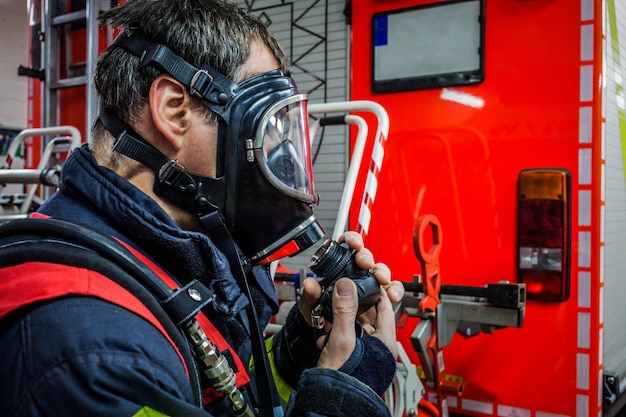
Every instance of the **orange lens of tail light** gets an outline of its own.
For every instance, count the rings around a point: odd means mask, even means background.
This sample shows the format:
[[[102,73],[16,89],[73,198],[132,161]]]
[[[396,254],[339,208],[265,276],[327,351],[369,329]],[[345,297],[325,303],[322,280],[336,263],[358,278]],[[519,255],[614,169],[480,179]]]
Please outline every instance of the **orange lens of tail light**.
[[[569,258],[570,234],[569,171],[561,169],[529,169],[521,172],[519,176],[518,203],[518,281],[526,284],[527,295],[528,299],[547,301],[565,301],[569,296]]]

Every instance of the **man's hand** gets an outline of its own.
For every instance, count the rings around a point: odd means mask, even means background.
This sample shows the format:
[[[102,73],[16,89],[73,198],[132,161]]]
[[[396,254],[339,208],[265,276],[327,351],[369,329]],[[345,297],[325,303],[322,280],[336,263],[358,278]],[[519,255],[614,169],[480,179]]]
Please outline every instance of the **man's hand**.
[[[371,252],[363,246],[362,236],[355,232],[345,232],[338,240],[339,243],[346,242],[350,248],[356,250],[355,261],[360,268],[370,270],[380,284],[385,290],[391,302],[400,302],[404,295],[404,288],[401,282],[397,281],[392,281],[390,269],[383,263],[375,263],[374,258]],[[322,289],[316,280],[312,278],[306,278],[302,284],[301,295],[299,306],[300,311],[305,319],[310,323],[311,312],[321,296]],[[372,314],[372,310],[375,316],[375,309],[373,308],[363,315],[369,314],[370,323],[373,323]]]
[[[318,339],[318,346],[322,351],[318,364],[319,367],[340,369],[349,358],[354,350],[356,341],[355,323],[358,306],[358,298],[356,286],[350,278],[341,278],[336,282],[332,297],[333,315],[332,331],[327,338],[323,336]],[[377,338],[383,342],[391,352],[396,359],[398,355],[396,342],[395,317],[392,306],[386,291],[381,289],[381,298],[376,307],[378,311],[373,324],[369,326],[373,329],[369,335]]]
[[[345,232],[338,240],[339,243],[346,242],[350,248],[356,250],[355,257],[356,264],[363,269],[367,269],[372,273],[386,293],[388,300],[393,303],[402,301],[404,294],[404,288],[401,282],[397,281],[392,281],[390,268],[383,263],[374,263],[374,257],[371,251],[363,246],[363,239],[361,235],[355,232]],[[306,278],[302,284],[302,289],[299,306],[300,312],[306,321],[311,325],[311,311],[318,301],[322,294],[322,289],[317,281],[313,278]],[[374,323],[376,322],[377,308],[373,307],[358,318],[365,331],[370,335],[374,332]]]
[[[355,261],[360,268],[370,270],[382,287],[381,298],[376,306],[359,316],[358,320],[368,334],[378,337],[397,358],[397,347],[395,339],[395,317],[391,303],[401,301],[404,295],[404,287],[400,281],[392,281],[390,269],[383,263],[375,263],[372,253],[363,246],[362,236],[355,232],[346,232],[338,239],[339,243],[344,242],[351,248],[356,250]],[[337,286],[340,280],[335,284],[335,290],[333,296],[333,315],[336,307],[340,308],[339,314],[345,317],[352,314],[351,323],[346,330],[354,334],[354,322],[358,305],[355,285],[351,280],[346,279],[355,292],[353,298],[347,295],[347,283],[342,285],[342,295],[336,294],[339,290]],[[317,281],[313,278],[307,278],[302,284],[302,291],[299,306],[300,312],[307,322],[311,324],[311,312],[321,296],[322,289]],[[337,318],[334,318],[333,331],[328,343],[335,337],[339,338],[338,333],[343,333],[338,328]],[[345,310],[353,300],[357,304],[354,308],[354,313]],[[336,343],[350,344],[350,341],[342,339]],[[355,342],[351,342],[352,350]]]

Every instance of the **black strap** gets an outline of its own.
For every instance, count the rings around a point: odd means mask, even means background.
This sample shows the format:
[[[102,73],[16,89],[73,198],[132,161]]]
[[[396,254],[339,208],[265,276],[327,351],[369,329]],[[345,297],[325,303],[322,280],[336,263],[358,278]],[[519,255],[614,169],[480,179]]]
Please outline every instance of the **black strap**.
[[[129,291],[143,303],[161,324],[180,352],[187,366],[196,404],[202,408],[202,389],[198,370],[187,340],[176,325],[194,316],[201,307],[210,301],[212,292],[196,280],[176,291],[171,289],[146,265],[115,239],[87,225],[56,219],[19,219],[0,224],[0,267],[7,267],[31,261],[36,261],[74,266],[93,270],[102,274]]]
[[[213,291],[197,280],[192,280],[189,283],[175,291],[168,299],[162,301],[161,304],[178,327],[186,324],[199,313],[201,309],[211,301],[214,294]]]
[[[168,73],[188,87],[190,93],[206,101],[209,107],[216,113],[228,121],[227,105],[237,92],[238,86],[228,78],[210,66],[199,68],[195,67],[173,52],[166,46],[154,42],[143,34],[139,32],[130,33],[124,30],[114,41],[110,47],[119,47],[139,57],[141,66],[150,65]]]
[[[224,253],[228,260],[232,271],[248,298],[250,303],[247,310],[248,315],[242,315],[242,319],[250,321],[249,326],[257,381],[256,385],[259,405],[259,416],[264,417],[278,417],[283,415],[282,408],[271,369],[260,324],[249,285],[242,267],[238,253],[231,236],[223,222],[215,222],[215,216],[207,216],[207,218],[200,217],[203,227],[209,234],[214,244]]]
[[[145,142],[137,139],[130,133],[125,130],[118,132],[109,128],[108,120],[112,112],[105,108],[99,114],[101,120],[106,128],[117,137],[114,145],[113,150],[140,162],[158,174],[170,161],[170,159]]]
[[[125,123],[112,111],[101,102],[99,108],[99,119],[107,130],[116,138],[114,143],[113,150],[139,162],[148,167],[155,172],[157,179],[154,186],[155,193],[159,195],[167,194],[167,199],[188,211],[202,215],[209,213],[219,212],[219,208],[224,206],[225,196],[225,178],[208,178],[189,173],[176,161],[168,158],[147,142]]]
[[[123,154],[142,163],[155,172],[158,173],[164,165],[171,161],[158,150],[149,144],[137,133],[104,104],[100,99],[98,106],[98,117],[103,125],[115,138],[113,150]]]

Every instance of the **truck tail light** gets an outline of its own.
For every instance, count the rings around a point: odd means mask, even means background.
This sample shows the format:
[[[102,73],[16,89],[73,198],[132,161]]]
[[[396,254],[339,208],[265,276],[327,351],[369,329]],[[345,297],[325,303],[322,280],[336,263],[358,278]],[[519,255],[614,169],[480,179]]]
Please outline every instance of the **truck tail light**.
[[[563,169],[529,169],[521,172],[519,176],[518,203],[518,281],[526,284],[527,295],[528,299],[547,301],[564,301],[569,297],[570,229],[570,173]]]

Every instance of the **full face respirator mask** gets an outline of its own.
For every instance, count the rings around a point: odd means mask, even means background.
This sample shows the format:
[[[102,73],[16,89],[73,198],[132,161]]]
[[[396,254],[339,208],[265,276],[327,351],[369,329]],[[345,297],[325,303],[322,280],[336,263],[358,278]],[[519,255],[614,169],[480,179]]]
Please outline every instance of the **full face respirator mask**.
[[[196,68],[163,45],[155,43],[140,33],[129,34],[124,30],[110,47],[119,47],[139,57],[141,66],[149,65],[169,74],[186,86],[191,94],[220,117],[218,140],[218,173],[215,179],[188,172],[177,161],[169,159],[143,139],[110,110],[101,105],[99,117],[106,129],[116,137],[114,150],[136,160],[152,169],[156,174],[154,189],[156,194],[178,206],[197,215],[204,229],[212,236],[224,234],[223,227],[241,249],[248,264],[262,264],[301,252],[321,239],[325,233],[313,214],[312,207],[318,203],[318,196],[314,193],[308,124],[307,95],[299,92],[292,78],[278,69],[257,75],[237,84],[210,67]]]

